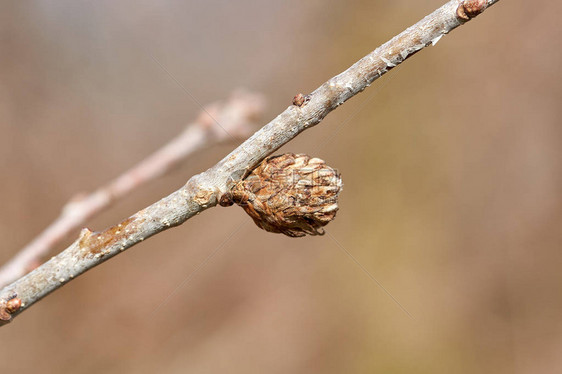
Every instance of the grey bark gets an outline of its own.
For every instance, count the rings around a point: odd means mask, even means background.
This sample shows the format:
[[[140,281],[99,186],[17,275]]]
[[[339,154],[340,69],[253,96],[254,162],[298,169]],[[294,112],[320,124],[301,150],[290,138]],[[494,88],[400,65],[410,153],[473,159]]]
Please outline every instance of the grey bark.
[[[425,47],[433,45],[443,36],[500,0],[454,0],[447,3],[414,25],[410,27],[358,61],[345,71],[327,81],[310,94],[301,106],[292,105],[248,139],[241,145],[210,169],[191,178],[183,187],[117,225],[97,234],[83,228],[79,238],[65,250],[37,269],[4,288],[0,293],[0,300],[7,300],[13,297],[21,299],[22,307],[10,315],[14,317],[50,293],[79,275],[153,235],[180,224],[209,208],[215,206],[221,195],[225,193],[250,170],[257,166],[259,162],[305,130],[315,126],[328,114],[350,98],[364,90],[375,80]]]

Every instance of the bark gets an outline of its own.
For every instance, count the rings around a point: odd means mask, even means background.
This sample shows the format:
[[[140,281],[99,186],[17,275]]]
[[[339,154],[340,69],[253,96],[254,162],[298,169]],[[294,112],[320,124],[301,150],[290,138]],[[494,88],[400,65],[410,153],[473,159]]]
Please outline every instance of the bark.
[[[20,251],[8,262],[0,268],[0,287],[5,285],[24,275],[40,264],[41,259],[45,256],[69,234],[83,226],[86,221],[107,208],[118,200],[128,195],[134,190],[170,171],[173,167],[201,149],[220,143],[246,139],[254,131],[257,120],[264,110],[264,100],[260,95],[238,90],[226,101],[212,103],[203,109],[197,119],[186,127],[184,131],[154,153],[110,182],[91,193],[81,193],[74,197],[64,206],[60,215],[38,236]],[[220,126],[214,122],[219,120]]]
[[[64,251],[29,274],[4,288],[0,293],[0,298],[5,304],[15,299],[21,300],[21,307],[17,310],[11,309],[8,314],[13,318],[39,300],[79,275],[153,235],[180,224],[192,217],[217,204],[221,196],[227,192],[266,157],[294,138],[303,131],[316,125],[328,114],[350,98],[364,90],[375,80],[425,47],[436,44],[442,36],[468,21],[499,0],[452,0],[373,51],[340,74],[330,79],[309,95],[296,96],[293,104],[214,166],[208,170],[191,178],[183,187],[120,223],[101,232],[93,232],[84,228],[78,239]]]

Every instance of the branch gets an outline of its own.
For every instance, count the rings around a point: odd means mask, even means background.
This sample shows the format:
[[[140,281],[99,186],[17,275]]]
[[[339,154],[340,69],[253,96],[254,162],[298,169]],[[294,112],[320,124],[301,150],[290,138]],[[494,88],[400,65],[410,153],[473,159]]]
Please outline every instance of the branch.
[[[120,223],[101,232],[92,232],[86,228],[81,231],[79,238],[64,251],[27,275],[6,287],[0,293],[0,319],[7,314],[11,319],[51,292],[59,288],[77,276],[147,238],[171,227],[179,225],[199,213],[216,205],[221,196],[226,193],[263,159],[305,130],[317,124],[328,114],[353,96],[361,92],[379,77],[425,47],[436,43],[442,36],[471,19],[499,0],[452,0],[375,50],[357,62],[345,71],[327,81],[308,96],[297,95],[292,105],[210,169],[191,178],[183,187]]]
[[[259,95],[239,90],[232,94],[226,102],[216,102],[203,109],[196,121],[186,126],[185,130],[153,154],[106,185],[89,194],[82,193],[76,196],[64,206],[59,217],[12,259],[0,268],[0,288],[22,276],[37,266],[42,258],[62,240],[73,231],[83,226],[86,221],[132,191],[159,177],[200,149],[234,139],[243,139],[250,135],[254,124],[263,111],[264,99]]]

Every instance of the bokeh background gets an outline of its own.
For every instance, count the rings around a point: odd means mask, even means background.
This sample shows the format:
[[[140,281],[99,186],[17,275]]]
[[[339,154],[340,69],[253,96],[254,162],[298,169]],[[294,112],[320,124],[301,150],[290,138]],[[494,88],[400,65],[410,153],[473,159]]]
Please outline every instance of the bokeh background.
[[[562,370],[562,112],[560,27],[561,2],[503,1],[403,64],[282,149],[322,157],[343,174],[345,186],[337,219],[328,226],[329,236],[293,239],[260,231],[238,207],[212,209],[179,227],[156,236],[82,276],[37,304],[0,331],[2,371],[13,373],[343,373],[383,372],[388,373],[550,373]],[[203,104],[224,98],[240,86],[264,93],[269,103],[263,124],[287,107],[297,92],[307,93],[442,4],[444,0],[328,1],[49,1],[2,2],[0,17],[0,234],[2,241],[0,261],[5,262],[55,218],[66,201],[80,191],[89,191],[117,176],[179,133],[201,109],[155,62],[154,57]],[[177,189],[191,176],[211,166],[237,145],[227,144],[201,151],[172,173],[134,193],[88,223],[93,230],[103,229]],[[220,251],[202,267],[198,267],[218,247]]]

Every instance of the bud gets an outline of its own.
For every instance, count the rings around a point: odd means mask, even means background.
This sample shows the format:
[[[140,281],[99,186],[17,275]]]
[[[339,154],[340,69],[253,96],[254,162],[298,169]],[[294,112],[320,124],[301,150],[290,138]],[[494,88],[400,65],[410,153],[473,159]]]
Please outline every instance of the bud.
[[[221,206],[229,206],[235,203],[242,207],[260,228],[270,232],[282,233],[291,237],[301,237],[307,235],[324,235],[323,227],[335,218],[338,207],[337,203],[338,195],[342,188],[342,182],[339,174],[322,160],[317,158],[311,158],[304,154],[296,154],[288,153],[278,156],[268,157],[243,180],[239,183],[228,193],[221,197],[220,202]]]

